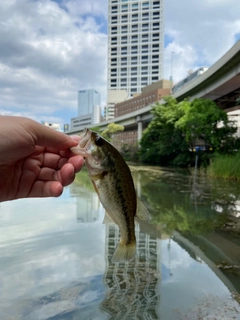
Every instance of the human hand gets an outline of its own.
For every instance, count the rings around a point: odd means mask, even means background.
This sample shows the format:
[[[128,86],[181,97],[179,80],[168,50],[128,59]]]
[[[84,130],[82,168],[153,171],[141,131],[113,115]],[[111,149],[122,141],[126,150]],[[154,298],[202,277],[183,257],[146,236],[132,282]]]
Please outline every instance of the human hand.
[[[28,118],[8,116],[0,116],[0,202],[14,199],[30,197],[57,197],[61,195],[64,187],[73,182],[75,177],[75,173],[81,170],[84,160],[82,156],[74,154],[68,149],[77,145],[80,137],[76,136],[71,137],[40,124]]]

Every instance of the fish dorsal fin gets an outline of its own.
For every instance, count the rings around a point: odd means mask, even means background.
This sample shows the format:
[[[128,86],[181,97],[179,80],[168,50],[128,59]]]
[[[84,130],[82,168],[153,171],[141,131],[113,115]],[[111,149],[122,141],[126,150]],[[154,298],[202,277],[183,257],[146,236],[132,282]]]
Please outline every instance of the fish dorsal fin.
[[[137,210],[136,215],[139,219],[144,220],[148,220],[150,217],[150,215],[147,209],[140,199],[137,196]]]
[[[114,222],[107,213],[108,212],[105,212],[104,221],[103,219],[103,224],[105,224],[114,223]]]

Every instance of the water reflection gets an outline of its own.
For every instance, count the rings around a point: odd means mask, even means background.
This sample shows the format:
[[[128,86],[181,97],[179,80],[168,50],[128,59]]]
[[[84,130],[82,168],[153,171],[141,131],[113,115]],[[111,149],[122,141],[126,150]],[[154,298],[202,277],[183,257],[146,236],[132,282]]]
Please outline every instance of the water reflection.
[[[137,253],[135,259],[129,262],[123,263],[111,263],[111,258],[119,241],[119,231],[117,227],[113,225],[106,225],[106,241],[105,245],[106,269],[104,276],[104,283],[107,289],[105,298],[100,305],[101,310],[107,312],[111,319],[159,319],[159,314],[160,294],[158,289],[161,273],[161,248],[160,239],[154,238],[147,234],[140,232],[140,227],[138,223],[136,227]]]
[[[201,178],[196,179],[195,192],[192,191],[192,176],[169,171],[150,170],[146,168],[133,173],[138,194],[150,210],[152,217],[150,223],[140,221],[136,225],[137,249],[136,258],[132,261],[118,264],[110,262],[119,239],[119,230],[115,225],[102,225],[104,211],[86,173],[81,172],[79,182],[68,187],[59,199],[28,199],[3,203],[0,208],[0,319],[36,320],[45,319],[65,320],[80,319],[159,319],[163,320],[184,319],[218,319],[220,314],[223,319],[237,319],[240,313],[239,301],[240,283],[239,269],[240,261],[239,251],[240,241],[236,234],[217,229],[227,221],[228,212],[235,213],[238,209],[240,185],[227,182],[220,186],[215,182],[205,181]]]
[[[76,217],[78,222],[93,222],[98,220],[99,218],[99,212],[100,202],[96,192],[90,189],[86,189],[85,187],[78,184],[74,184],[70,185],[70,190],[71,196],[72,196],[76,197]]]

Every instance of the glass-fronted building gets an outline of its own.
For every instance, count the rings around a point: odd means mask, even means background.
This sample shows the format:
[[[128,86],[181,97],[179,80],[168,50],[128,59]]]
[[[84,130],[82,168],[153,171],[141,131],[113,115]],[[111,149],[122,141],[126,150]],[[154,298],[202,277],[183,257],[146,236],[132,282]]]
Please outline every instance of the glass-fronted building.
[[[85,116],[85,115],[93,113],[94,109],[94,106],[101,106],[101,98],[100,93],[93,89],[89,89],[87,90],[82,90],[78,91],[78,116]]]

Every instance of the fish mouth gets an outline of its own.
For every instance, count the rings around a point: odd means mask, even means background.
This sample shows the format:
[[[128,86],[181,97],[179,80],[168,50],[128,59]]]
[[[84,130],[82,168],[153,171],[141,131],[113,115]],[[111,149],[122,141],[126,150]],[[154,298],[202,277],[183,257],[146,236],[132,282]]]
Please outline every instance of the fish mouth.
[[[80,140],[78,146],[74,147],[71,148],[71,151],[76,154],[79,154],[85,157],[89,156],[91,152],[91,147],[92,143],[91,142],[91,138],[92,132],[87,127],[80,136]]]

